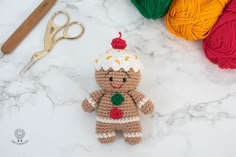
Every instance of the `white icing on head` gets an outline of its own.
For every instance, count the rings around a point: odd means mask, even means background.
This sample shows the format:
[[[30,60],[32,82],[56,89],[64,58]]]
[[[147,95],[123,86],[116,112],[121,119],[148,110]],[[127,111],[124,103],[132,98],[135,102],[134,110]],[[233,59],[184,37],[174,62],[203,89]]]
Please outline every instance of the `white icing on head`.
[[[142,72],[143,68],[143,65],[136,54],[128,52],[127,50],[114,49],[110,49],[105,53],[99,55],[99,56],[96,60],[95,67],[97,71],[101,70],[101,69],[105,70],[112,69],[115,71],[117,71],[123,68],[124,70],[128,72],[131,68],[132,70],[133,68],[134,72],[138,72],[138,71]]]

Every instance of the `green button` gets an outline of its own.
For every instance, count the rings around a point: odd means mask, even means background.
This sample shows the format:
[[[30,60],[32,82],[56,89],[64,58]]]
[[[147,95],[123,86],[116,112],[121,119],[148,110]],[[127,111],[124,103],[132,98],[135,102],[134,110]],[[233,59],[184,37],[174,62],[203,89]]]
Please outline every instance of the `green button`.
[[[124,101],[124,97],[119,93],[118,92],[116,93],[111,97],[111,101],[113,104],[113,105],[117,106],[121,105]]]

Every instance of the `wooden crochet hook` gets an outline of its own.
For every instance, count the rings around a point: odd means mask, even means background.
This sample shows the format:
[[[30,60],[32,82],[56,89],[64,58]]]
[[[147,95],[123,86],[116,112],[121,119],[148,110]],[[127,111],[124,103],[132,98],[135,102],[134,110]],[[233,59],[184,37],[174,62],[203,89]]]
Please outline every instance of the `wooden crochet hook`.
[[[39,22],[49,10],[55,3],[58,0],[44,0],[31,14],[10,37],[6,42],[2,45],[1,50],[4,54],[9,54],[14,51],[14,50],[23,40],[31,31]]]

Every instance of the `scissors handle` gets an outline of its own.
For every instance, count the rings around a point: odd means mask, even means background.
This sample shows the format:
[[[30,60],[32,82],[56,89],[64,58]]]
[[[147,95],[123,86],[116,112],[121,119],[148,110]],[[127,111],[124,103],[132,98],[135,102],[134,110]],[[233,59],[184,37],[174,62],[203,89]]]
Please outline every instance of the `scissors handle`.
[[[80,38],[84,33],[84,26],[80,23],[76,21],[72,22],[70,22],[70,17],[67,13],[62,11],[58,11],[52,16],[48,23],[47,30],[45,36],[45,42],[44,40],[45,45],[45,49],[46,49],[49,51],[53,48],[58,41],[62,39],[69,39],[71,40]],[[66,22],[59,26],[56,24],[55,23],[55,18],[60,15],[64,15],[66,18]],[[75,25],[79,26],[81,31],[77,34],[77,32],[75,35],[71,35],[68,33],[70,28]],[[62,34],[60,36],[59,34],[62,30]]]
[[[54,29],[63,28],[68,25],[69,21],[70,21],[70,17],[66,12],[62,11],[57,11],[59,12],[54,13],[49,21],[50,24],[51,22],[51,27],[56,28]],[[62,25],[58,25],[55,23],[55,19],[59,16],[61,15],[65,16],[66,20],[63,24],[62,22]]]
[[[75,21],[73,22],[72,22],[68,24],[67,25],[64,30],[63,35],[64,36],[59,37],[58,40],[63,39],[71,39],[71,40],[80,38],[84,33],[84,26],[80,23],[76,21]],[[79,26],[81,30],[80,31],[79,33],[74,35],[71,35],[68,33],[69,29],[74,25],[75,25]]]

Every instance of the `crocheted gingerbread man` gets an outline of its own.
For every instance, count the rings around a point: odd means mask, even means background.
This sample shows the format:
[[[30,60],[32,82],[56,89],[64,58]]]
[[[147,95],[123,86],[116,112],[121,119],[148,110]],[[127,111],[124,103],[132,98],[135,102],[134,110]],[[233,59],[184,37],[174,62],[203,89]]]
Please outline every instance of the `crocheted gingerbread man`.
[[[125,49],[126,43],[121,37],[121,32],[120,37],[112,40],[112,45],[113,49],[108,50],[105,54],[100,55],[96,61],[95,67],[96,67],[95,77],[98,84],[101,88],[101,90],[93,92],[83,101],[82,106],[83,110],[87,112],[92,112],[97,110],[96,127],[96,132],[98,140],[102,143],[110,143],[114,141],[116,133],[116,130],[121,130],[125,138],[125,141],[131,144],[136,144],[140,142],[142,134],[140,122],[138,109],[140,109],[144,114],[148,114],[152,113],[154,108],[153,103],[149,100],[141,93],[135,90],[140,82],[141,75],[142,65],[140,61],[136,55],[129,52]]]

